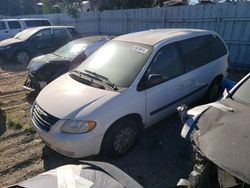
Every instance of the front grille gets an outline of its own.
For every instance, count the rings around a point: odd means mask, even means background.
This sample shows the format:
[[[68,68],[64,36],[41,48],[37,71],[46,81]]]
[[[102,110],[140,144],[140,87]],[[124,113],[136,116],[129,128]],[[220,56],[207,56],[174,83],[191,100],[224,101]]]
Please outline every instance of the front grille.
[[[35,103],[33,108],[32,111],[32,119],[35,124],[40,128],[43,130],[48,132],[50,130],[51,126],[52,126],[60,119],[46,112],[40,107],[39,106],[39,105]]]

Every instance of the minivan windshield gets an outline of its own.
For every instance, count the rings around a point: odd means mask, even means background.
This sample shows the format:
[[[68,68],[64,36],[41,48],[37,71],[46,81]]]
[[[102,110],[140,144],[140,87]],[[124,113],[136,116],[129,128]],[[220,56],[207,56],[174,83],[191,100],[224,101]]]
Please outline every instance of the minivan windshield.
[[[38,29],[28,29],[24,30],[15,35],[14,38],[20,40],[26,40],[38,31]]]
[[[86,49],[87,45],[88,44],[86,44],[82,41],[73,41],[69,43],[60,48],[54,52],[54,54],[69,60],[73,60],[75,58]]]
[[[78,71],[83,72],[90,72],[95,73],[104,77],[108,79],[112,83],[119,87],[125,88],[130,86],[135,78],[141,70],[144,65],[151,54],[154,48],[151,46],[140,44],[129,42],[124,42],[112,40],[107,43],[98,50],[82,63],[77,69]]]
[[[232,97],[235,100],[241,102],[250,104],[250,79],[249,79],[245,81],[234,93]]]

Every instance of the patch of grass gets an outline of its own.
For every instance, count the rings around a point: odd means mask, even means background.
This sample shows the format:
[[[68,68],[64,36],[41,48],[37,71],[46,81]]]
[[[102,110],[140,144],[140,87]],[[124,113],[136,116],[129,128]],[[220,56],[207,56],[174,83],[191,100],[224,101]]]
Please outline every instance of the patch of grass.
[[[25,125],[24,128],[25,132],[30,133],[35,133],[35,130],[32,124],[30,123],[29,123]]]
[[[15,119],[11,119],[10,121],[10,118],[7,122],[7,123],[9,127],[9,128],[18,129],[18,130],[22,129],[23,126],[22,125],[19,121]]]

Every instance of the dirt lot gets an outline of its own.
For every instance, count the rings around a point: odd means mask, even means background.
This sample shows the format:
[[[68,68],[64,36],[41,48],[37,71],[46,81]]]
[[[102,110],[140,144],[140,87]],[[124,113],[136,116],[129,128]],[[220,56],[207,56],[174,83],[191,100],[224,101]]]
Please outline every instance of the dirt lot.
[[[0,65],[0,154],[0,187],[16,183],[40,173],[65,164],[77,164],[79,160],[65,157],[53,151],[44,145],[39,137],[34,131],[32,127],[29,115],[30,108],[35,98],[21,88],[25,80],[26,72],[24,67],[15,65]],[[190,159],[191,147],[189,143],[184,140],[179,136],[182,124],[176,114],[156,124],[151,128],[144,131],[133,150],[126,156],[120,159],[110,161],[98,156],[87,158],[87,160],[96,160],[109,162],[117,166],[134,178],[145,187],[174,187],[179,178],[187,176],[192,164]],[[230,74],[236,81],[242,77],[242,73]]]

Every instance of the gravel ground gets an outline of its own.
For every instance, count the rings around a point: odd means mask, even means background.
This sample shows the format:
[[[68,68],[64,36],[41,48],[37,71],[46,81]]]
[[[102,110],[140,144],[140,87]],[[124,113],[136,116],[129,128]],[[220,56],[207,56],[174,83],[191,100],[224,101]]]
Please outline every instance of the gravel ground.
[[[22,85],[27,74],[23,66],[12,65],[0,65],[0,154],[0,187],[15,183],[31,177],[43,172],[65,164],[78,164],[79,160],[66,157],[55,152],[43,144],[41,140],[37,134],[33,132],[30,120],[29,113],[31,105],[34,100],[35,96],[30,96],[28,92],[22,90]],[[116,160],[110,160],[106,159],[101,156],[96,156],[85,158],[85,160],[95,160],[109,162],[120,168],[144,186],[152,188],[155,187],[174,187],[179,178],[187,177],[191,169],[192,165],[190,157],[191,152],[191,148],[190,144],[180,137],[180,133],[182,125],[176,114],[175,114],[147,129],[140,135],[137,143],[130,153],[124,157]],[[237,80],[241,78],[243,75],[237,76]]]

